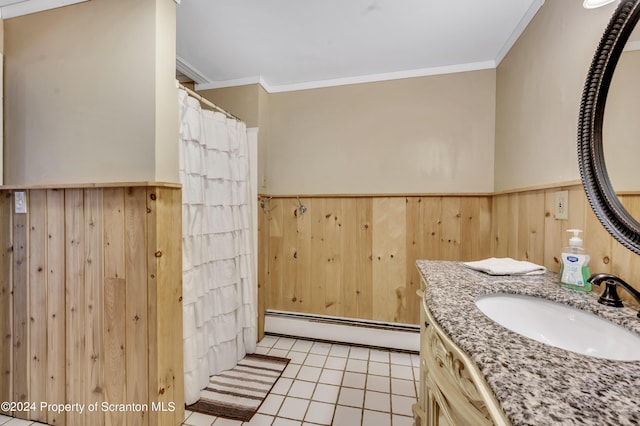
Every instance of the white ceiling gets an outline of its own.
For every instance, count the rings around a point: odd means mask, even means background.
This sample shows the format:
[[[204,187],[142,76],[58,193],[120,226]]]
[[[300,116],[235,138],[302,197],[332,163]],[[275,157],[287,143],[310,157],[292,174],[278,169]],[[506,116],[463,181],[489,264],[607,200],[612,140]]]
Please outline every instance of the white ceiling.
[[[480,69],[493,68],[498,64],[541,6],[545,0],[244,0],[183,0],[177,7],[177,69],[196,81],[198,90],[261,82],[268,91],[279,91]]]

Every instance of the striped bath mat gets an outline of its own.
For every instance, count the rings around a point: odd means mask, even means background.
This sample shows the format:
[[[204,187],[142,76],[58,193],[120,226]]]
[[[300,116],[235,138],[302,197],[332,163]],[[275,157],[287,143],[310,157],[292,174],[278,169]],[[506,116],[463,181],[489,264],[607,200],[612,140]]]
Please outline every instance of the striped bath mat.
[[[249,421],[258,409],[288,364],[290,359],[257,354],[248,354],[232,369],[210,377],[208,387],[200,391],[200,399],[195,403],[185,408],[189,410],[219,417],[223,417],[245,421]]]

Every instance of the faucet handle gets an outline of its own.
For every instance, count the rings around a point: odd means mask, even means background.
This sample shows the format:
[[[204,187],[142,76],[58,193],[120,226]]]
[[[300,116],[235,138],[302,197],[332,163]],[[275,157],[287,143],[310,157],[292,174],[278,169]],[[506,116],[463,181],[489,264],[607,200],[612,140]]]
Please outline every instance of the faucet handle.
[[[640,304],[640,292],[620,278],[609,274],[594,274],[587,280],[593,284],[598,285],[605,281],[606,287],[598,302],[610,306],[619,307],[623,306],[617,294],[616,286],[620,286],[624,289]],[[640,318],[640,312],[638,312],[637,317]]]
[[[605,285],[605,288],[597,302],[607,306],[618,307],[623,307],[623,304],[617,292],[617,284],[622,281],[620,278],[609,274],[600,273],[591,275],[587,281],[595,285],[601,285],[604,281]]]

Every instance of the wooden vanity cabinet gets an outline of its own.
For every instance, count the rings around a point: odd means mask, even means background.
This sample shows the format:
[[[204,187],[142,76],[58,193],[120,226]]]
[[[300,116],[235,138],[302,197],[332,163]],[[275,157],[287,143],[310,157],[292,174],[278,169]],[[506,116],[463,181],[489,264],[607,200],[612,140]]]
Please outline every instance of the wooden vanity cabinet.
[[[425,284],[423,280],[422,289],[417,292],[421,300],[421,314],[420,379],[418,402],[413,406],[414,426],[468,426],[511,425],[474,362],[446,335],[431,315],[424,297]]]

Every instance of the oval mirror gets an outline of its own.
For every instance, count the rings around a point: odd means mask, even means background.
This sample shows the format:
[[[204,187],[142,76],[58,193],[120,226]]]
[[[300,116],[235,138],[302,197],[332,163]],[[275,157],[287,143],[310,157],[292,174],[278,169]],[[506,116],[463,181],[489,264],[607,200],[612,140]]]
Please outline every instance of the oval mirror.
[[[578,128],[578,159],[582,182],[591,207],[602,224],[615,239],[635,253],[640,254],[640,222],[629,213],[620,200],[612,184],[607,168],[603,143],[603,127],[605,108],[614,73],[627,43],[640,17],[640,0],[622,0],[618,6],[605,30],[592,61],[586,80],[581,103]],[[611,126],[619,118],[612,115],[606,126]],[[633,141],[634,146],[640,146],[637,139]],[[636,115],[632,119],[637,122],[640,118]],[[633,171],[637,173],[637,166],[633,166]],[[609,156],[613,156],[611,148]],[[633,156],[636,161],[639,157]]]

